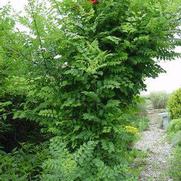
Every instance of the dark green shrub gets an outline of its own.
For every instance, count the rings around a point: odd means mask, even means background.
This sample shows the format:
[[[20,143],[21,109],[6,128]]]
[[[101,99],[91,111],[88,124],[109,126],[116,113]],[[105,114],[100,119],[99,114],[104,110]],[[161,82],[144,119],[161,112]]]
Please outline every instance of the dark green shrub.
[[[177,90],[170,96],[168,103],[168,107],[172,118],[173,119],[181,118],[181,88]]]
[[[149,97],[150,99],[154,109],[164,109],[166,108],[169,95],[165,92],[153,92],[151,93],[150,93]]]

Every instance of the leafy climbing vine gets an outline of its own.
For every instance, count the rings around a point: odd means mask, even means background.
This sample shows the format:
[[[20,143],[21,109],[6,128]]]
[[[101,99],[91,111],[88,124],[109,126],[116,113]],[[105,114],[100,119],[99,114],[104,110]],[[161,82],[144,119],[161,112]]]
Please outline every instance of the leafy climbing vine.
[[[11,10],[6,7],[0,11],[1,15],[0,20],[0,64],[1,73],[0,82],[3,91],[0,95],[0,123],[4,125],[10,120],[16,120],[17,124],[11,123],[12,130],[17,130],[21,122],[31,126],[25,134],[27,139],[22,139],[20,134],[20,140],[33,143],[36,147],[41,141],[46,154],[38,159],[38,170],[32,171],[29,167],[24,171],[32,173],[26,177],[22,172],[19,176],[23,180],[45,180],[84,181],[133,180],[137,178],[129,172],[129,150],[137,137],[138,127],[136,115],[133,109],[140,92],[146,88],[144,80],[149,77],[155,77],[164,71],[158,64],[159,60],[171,60],[180,55],[174,52],[174,48],[180,44],[180,39],[174,37],[179,32],[180,18],[180,1],[173,1],[163,0],[159,1],[119,0],[98,0],[94,1],[82,0],[66,0],[62,1],[52,0],[41,3],[35,0],[29,0],[26,9],[26,16],[19,15],[16,19],[10,14]],[[26,27],[28,32],[17,31],[15,27],[17,22]],[[4,168],[2,163],[0,174],[15,168]],[[36,150],[33,154],[38,155],[40,149]],[[10,175],[6,180],[15,178]],[[13,170],[16,177],[18,170]],[[9,117],[3,116],[10,113]],[[25,157],[20,154],[23,160]],[[25,160],[20,163],[25,164]],[[21,147],[18,143],[16,134],[17,144]]]

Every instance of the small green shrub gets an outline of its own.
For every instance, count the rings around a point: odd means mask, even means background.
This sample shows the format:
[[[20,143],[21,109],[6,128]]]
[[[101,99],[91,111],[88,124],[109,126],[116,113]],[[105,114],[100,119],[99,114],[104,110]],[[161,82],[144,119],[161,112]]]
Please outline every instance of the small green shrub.
[[[181,119],[175,119],[171,121],[168,127],[167,131],[170,138],[172,138],[174,134],[175,134],[179,131],[181,131]]]
[[[167,130],[168,136],[173,146],[180,145],[181,143],[181,119],[175,119],[171,121]]]
[[[177,90],[170,96],[170,97],[168,101],[168,106],[171,116],[172,119],[181,118],[181,88]]]
[[[142,131],[146,130],[149,126],[149,119],[146,117],[140,117],[137,122],[137,126],[140,131]]]
[[[149,96],[154,109],[165,109],[167,104],[168,98],[168,94],[164,92],[154,92],[150,93],[150,96]]]
[[[172,139],[171,140],[172,145],[174,146],[178,145],[181,146],[181,130],[179,131],[175,134],[174,135]]]
[[[181,179],[181,171],[180,173],[181,167],[181,119],[175,119],[171,121],[167,130],[168,136],[173,146],[176,146],[173,151],[173,153],[170,159],[169,172],[170,176],[172,177],[174,181],[180,181]]]
[[[169,172],[171,177],[172,177],[174,181],[180,181],[181,179],[181,147],[179,146],[174,149],[173,154],[170,160]]]

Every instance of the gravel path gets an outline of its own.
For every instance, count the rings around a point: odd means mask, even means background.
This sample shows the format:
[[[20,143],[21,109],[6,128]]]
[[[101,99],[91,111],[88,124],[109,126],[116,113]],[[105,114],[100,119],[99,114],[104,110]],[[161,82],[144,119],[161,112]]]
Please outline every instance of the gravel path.
[[[146,165],[140,176],[140,181],[173,181],[166,174],[166,169],[167,171],[168,165],[167,160],[171,153],[171,147],[166,140],[166,135],[164,130],[160,128],[161,122],[160,118],[159,117],[159,113],[154,110],[149,110],[148,114],[150,121],[149,125],[149,129],[143,132],[142,135],[141,140],[136,143],[135,147],[140,150],[149,152],[148,153],[148,157],[146,159]]]

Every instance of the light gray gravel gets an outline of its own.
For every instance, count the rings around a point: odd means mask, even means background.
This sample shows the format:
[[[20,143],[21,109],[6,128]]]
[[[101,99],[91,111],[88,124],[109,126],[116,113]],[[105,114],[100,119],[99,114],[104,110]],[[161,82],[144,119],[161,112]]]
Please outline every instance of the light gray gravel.
[[[167,143],[165,130],[164,130],[160,128],[161,122],[161,120],[158,114],[159,113],[154,110],[153,110],[148,113],[148,114],[150,121],[149,125],[149,129],[143,132],[140,140],[136,143],[135,147],[140,150],[149,152],[148,153],[148,157],[146,159],[146,165],[140,176],[140,181],[173,181],[167,176],[168,162],[168,157],[170,156],[171,152],[171,146],[168,142]]]

